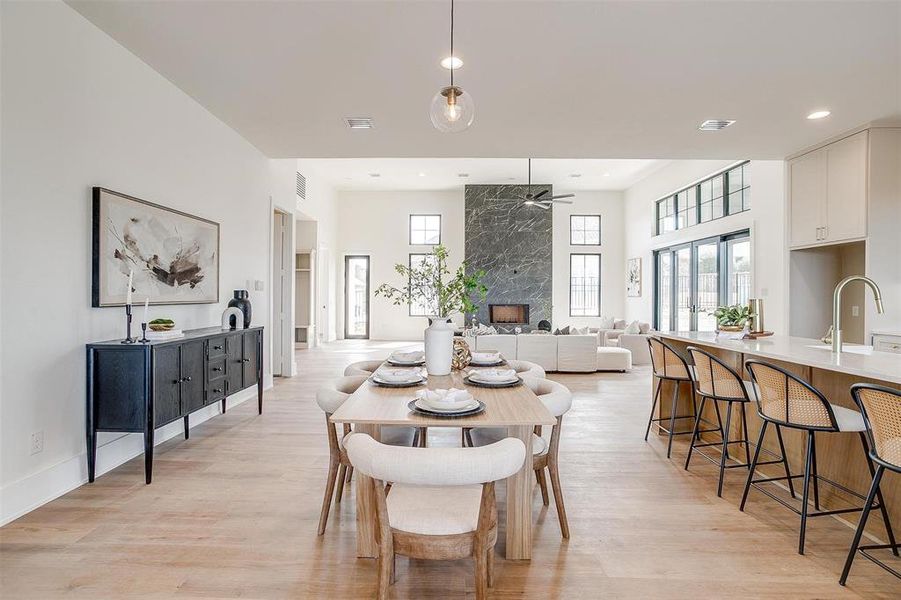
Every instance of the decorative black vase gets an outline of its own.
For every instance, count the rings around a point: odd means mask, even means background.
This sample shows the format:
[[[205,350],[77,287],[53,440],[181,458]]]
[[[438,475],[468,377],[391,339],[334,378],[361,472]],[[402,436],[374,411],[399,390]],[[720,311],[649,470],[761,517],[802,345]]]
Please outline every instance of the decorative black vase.
[[[243,328],[250,328],[252,311],[251,303],[249,299],[249,294],[247,290],[234,290],[234,298],[228,302],[228,307],[235,307],[242,311],[244,318]],[[233,329],[236,328],[235,317],[229,317],[230,325]]]

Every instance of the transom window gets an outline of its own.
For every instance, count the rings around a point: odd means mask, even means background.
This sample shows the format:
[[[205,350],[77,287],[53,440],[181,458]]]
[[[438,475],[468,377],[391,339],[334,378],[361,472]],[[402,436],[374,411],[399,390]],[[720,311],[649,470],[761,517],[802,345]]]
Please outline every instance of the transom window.
[[[600,215],[571,215],[570,220],[570,245],[600,245]]]
[[[600,278],[601,254],[570,254],[570,316],[600,316]]]
[[[410,214],[410,232],[409,237],[411,245],[435,245],[440,244],[441,222],[441,215],[422,215]]]
[[[409,304],[409,316],[431,316],[437,314],[437,297],[434,289],[416,290],[415,299]],[[409,268],[414,269],[420,267],[424,264],[435,264],[436,258],[434,254],[428,253],[411,253],[409,256]]]
[[[747,176],[748,171],[746,162],[715,175],[696,184],[657,201],[655,205],[656,235],[682,229],[730,215],[739,213],[750,209],[750,188]]]

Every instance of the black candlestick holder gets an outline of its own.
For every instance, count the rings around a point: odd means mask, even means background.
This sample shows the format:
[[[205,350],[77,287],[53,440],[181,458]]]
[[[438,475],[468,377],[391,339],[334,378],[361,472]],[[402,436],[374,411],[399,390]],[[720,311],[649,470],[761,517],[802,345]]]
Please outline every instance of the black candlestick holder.
[[[131,344],[135,343],[135,339],[131,336],[132,318],[132,304],[125,304],[126,312],[126,338],[120,342],[123,344]]]
[[[147,328],[148,324],[146,322],[142,322],[141,324],[142,336],[140,340],[138,341],[141,343],[147,343],[150,341],[146,336]]]

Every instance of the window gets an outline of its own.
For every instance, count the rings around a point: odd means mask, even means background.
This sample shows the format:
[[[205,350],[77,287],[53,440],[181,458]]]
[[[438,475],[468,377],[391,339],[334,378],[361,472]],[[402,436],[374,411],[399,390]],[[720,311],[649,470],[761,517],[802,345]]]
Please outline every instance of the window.
[[[748,231],[694,241],[657,251],[655,261],[655,328],[662,331],[713,331],[717,326],[712,314],[719,305],[745,305],[751,295],[751,245]]]
[[[600,278],[601,254],[570,254],[570,316],[600,316]]]
[[[571,215],[570,221],[570,245],[600,245],[600,215]]]
[[[750,209],[750,188],[747,177],[747,161],[667,197],[657,200],[655,204],[655,236],[677,230],[679,230],[726,216],[739,213]]]
[[[409,308],[409,316],[429,316],[437,314],[437,298],[435,298],[434,289],[418,290],[417,299],[410,303]],[[435,264],[436,259],[434,254],[427,254],[411,253],[409,256],[409,267],[412,269],[420,267],[426,263]]]
[[[441,215],[410,215],[410,232],[409,237],[411,245],[435,245],[440,244]]]

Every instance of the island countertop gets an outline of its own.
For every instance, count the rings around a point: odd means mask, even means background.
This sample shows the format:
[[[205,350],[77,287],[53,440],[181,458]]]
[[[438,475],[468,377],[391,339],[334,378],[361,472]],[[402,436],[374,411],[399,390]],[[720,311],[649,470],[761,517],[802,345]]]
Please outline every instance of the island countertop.
[[[868,347],[851,344],[844,344],[845,351],[838,355],[832,353],[830,347],[819,340],[782,335],[774,335],[755,339],[730,340],[711,332],[653,332],[657,336],[705,346],[711,346],[747,355],[783,361],[886,382],[901,385],[901,354],[875,351]],[[848,348],[856,348],[865,353],[847,351]]]

